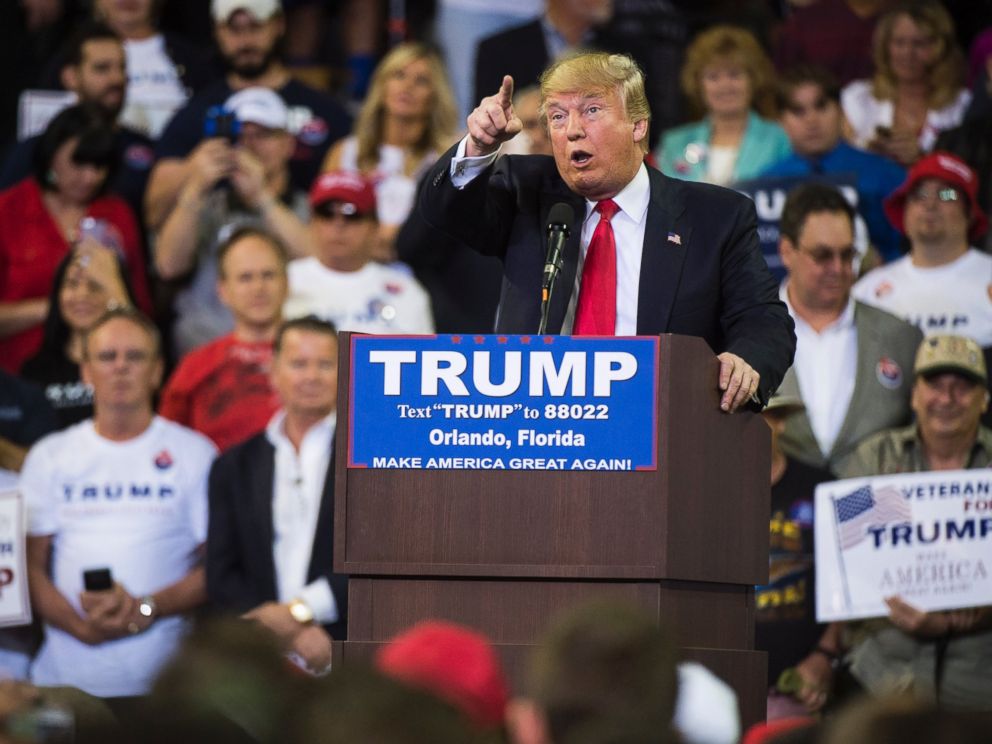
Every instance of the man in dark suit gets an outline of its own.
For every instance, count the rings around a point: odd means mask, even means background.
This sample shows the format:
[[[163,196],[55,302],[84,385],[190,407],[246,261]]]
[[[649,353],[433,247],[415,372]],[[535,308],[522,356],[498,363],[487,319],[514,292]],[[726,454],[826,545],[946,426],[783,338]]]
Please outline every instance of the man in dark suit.
[[[513,78],[506,76],[498,94],[483,99],[467,120],[469,135],[442,157],[428,176],[420,195],[420,211],[429,223],[482,252],[500,257],[504,265],[501,299],[496,320],[497,333],[534,333],[538,328],[547,240],[546,227],[551,207],[560,201],[570,205],[575,213],[555,294],[551,295],[548,331],[621,335],[671,333],[701,336],[720,354],[721,409],[732,412],[749,400],[760,406],[776,388],[792,361],[795,345],[793,325],[759,249],[753,203],[730,190],[671,179],[644,165],[650,115],[641,71],[628,56],[591,53],[567,58],[552,65],[542,77],[542,100],[554,156],[506,156],[494,165],[500,144],[520,132],[521,124],[512,107]]]
[[[209,482],[209,524],[206,565],[208,598],[217,609],[240,614],[269,628],[310,670],[321,671],[330,663],[331,639],[346,636],[347,578],[333,573],[333,441],[335,426],[338,345],[335,329],[331,324],[311,316],[285,322],[276,337],[271,381],[283,404],[264,431],[229,450],[214,463]]]

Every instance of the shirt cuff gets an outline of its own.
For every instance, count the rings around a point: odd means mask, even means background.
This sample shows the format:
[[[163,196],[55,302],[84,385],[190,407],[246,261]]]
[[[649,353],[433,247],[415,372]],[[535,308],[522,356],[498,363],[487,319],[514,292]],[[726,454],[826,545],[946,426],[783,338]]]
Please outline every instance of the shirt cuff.
[[[499,154],[499,149],[489,155],[472,157],[465,155],[468,136],[459,142],[455,155],[452,159],[450,173],[452,185],[459,190],[465,187],[483,171],[495,162]]]
[[[339,619],[339,611],[334,595],[326,578],[320,578],[305,586],[297,593],[297,597],[301,600],[310,608],[314,615],[314,619],[318,624],[325,625],[335,622]]]

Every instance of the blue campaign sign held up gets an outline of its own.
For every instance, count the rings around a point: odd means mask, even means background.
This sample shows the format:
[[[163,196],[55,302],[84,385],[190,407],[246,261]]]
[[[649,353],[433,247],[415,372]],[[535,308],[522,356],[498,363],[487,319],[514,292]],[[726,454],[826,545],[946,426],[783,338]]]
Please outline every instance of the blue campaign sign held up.
[[[655,337],[616,338],[553,336],[465,336],[397,337],[353,335],[351,341],[348,466],[354,468],[585,470],[656,470],[657,394],[659,339]]]

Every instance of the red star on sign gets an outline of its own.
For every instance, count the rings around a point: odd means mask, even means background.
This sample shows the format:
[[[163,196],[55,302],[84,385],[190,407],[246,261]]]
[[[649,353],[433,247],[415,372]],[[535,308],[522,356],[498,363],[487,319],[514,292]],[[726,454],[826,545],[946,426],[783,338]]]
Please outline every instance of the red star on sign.
[[[520,343],[523,344],[530,344],[531,340],[532,339],[528,336],[524,336],[520,338]]]
[[[454,344],[460,344],[462,340],[462,336],[452,336],[450,341]]]
[[[506,344],[508,340],[507,337],[503,336],[499,336],[496,341],[500,344]]]
[[[484,343],[486,337],[482,336],[475,336],[474,339],[475,343],[480,344]]]

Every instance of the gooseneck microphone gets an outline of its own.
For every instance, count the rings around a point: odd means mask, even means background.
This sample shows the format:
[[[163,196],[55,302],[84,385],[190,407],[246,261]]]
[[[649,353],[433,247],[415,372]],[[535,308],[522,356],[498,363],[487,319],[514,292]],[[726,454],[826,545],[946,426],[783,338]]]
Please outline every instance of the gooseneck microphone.
[[[574,217],[574,209],[563,201],[553,205],[549,213],[546,230],[548,245],[546,260],[543,273],[542,286],[541,314],[538,335],[545,334],[552,292],[561,268],[563,247],[570,234],[570,225]]]

